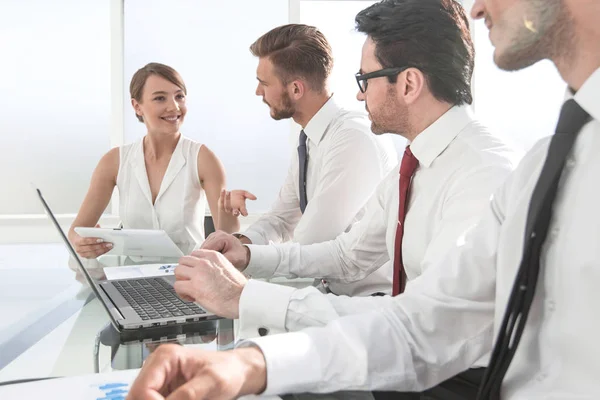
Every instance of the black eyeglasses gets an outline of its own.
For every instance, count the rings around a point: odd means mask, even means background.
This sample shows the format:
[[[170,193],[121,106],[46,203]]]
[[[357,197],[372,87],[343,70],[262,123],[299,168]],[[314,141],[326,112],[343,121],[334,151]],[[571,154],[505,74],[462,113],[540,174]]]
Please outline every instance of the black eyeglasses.
[[[398,67],[386,68],[376,71],[364,74],[356,73],[355,77],[360,90],[363,94],[366,92],[368,84],[368,79],[376,78],[381,77],[387,77],[396,75],[411,67],[407,66],[405,67]]]

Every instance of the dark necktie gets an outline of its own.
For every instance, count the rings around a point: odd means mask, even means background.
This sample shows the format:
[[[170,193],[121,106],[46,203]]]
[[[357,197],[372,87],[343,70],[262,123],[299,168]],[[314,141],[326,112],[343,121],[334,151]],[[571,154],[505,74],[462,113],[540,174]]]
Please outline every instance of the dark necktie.
[[[398,220],[395,241],[394,268],[392,295],[395,296],[403,292],[406,284],[406,275],[402,258],[402,242],[404,230],[404,224],[406,215],[408,198],[410,191],[410,187],[413,175],[418,165],[418,161],[411,151],[409,146],[407,146],[402,159],[400,168],[399,187],[399,201]]]
[[[306,176],[308,163],[308,157],[306,141],[307,141],[307,136],[303,130],[300,133],[298,149],[299,163],[299,192],[300,208],[303,214],[305,210],[307,205],[306,180]]]
[[[526,223],[523,255],[494,347],[489,365],[482,381],[477,398],[481,400],[499,400],[502,382],[515,353],[524,329],[534,296],[540,268],[540,257],[543,244],[546,238],[552,215],[552,206],[558,190],[558,184],[566,159],[572,148],[578,133],[589,120],[590,115],[571,98],[563,105],[555,133],[550,143],[546,159],[531,198]]]

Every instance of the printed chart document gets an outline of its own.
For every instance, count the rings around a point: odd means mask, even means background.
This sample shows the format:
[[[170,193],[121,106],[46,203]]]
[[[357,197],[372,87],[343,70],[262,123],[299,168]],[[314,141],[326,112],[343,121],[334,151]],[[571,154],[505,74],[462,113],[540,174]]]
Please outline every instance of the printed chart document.
[[[7,400],[42,399],[47,400],[125,400],[127,394],[131,385],[137,376],[139,369],[94,374],[74,377],[51,379],[4,386],[0,386],[0,399]],[[245,396],[240,399],[249,399],[274,400],[281,398],[270,396]]]
[[[37,399],[52,400],[77,399],[86,400],[108,399],[115,400],[124,400],[128,392],[130,385],[138,374],[139,370],[127,370],[103,374],[97,374],[74,377],[51,379],[12,385],[0,386],[0,399],[7,400]]]

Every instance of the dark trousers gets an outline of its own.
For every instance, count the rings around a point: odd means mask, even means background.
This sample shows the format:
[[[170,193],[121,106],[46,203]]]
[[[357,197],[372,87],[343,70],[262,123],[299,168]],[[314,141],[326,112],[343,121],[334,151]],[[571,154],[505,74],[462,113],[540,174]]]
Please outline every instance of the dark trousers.
[[[476,399],[478,389],[484,374],[486,368],[473,368],[457,375],[426,391],[420,393],[410,392],[373,392],[373,395],[376,400],[472,400]]]

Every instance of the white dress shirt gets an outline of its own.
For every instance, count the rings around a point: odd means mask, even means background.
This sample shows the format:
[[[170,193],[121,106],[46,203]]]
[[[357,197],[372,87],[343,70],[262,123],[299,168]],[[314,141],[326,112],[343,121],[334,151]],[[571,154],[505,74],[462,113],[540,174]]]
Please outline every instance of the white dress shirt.
[[[120,147],[120,163],[117,178],[117,185],[119,193],[119,215],[124,228],[147,229],[163,229],[186,255],[198,244],[201,244],[205,239],[204,224],[206,209],[206,196],[198,175],[198,155],[202,144],[181,136],[175,148],[160,186],[159,192],[153,204],[144,157],[143,138],[133,143]]]
[[[291,241],[303,244],[311,244],[333,239],[361,218],[364,213],[363,207],[374,191],[380,181],[396,166],[398,161],[397,152],[391,138],[374,135],[370,129],[370,122],[364,112],[346,110],[337,105],[332,96],[311,119],[304,129],[307,137],[308,166],[306,175],[308,204],[303,215],[300,210],[299,197],[299,162],[297,150],[298,140],[294,143],[289,172],[276,200],[269,211],[242,233],[255,244],[263,245]],[[368,281],[344,285],[348,291],[359,290],[364,285],[386,285],[386,280],[374,275]],[[319,278],[319,274],[310,277]]]
[[[419,164],[412,181],[403,242],[403,262],[409,282],[419,276],[437,258],[453,245],[457,237],[476,222],[494,190],[500,185],[517,164],[520,156],[474,119],[469,107],[459,106],[452,108],[417,136],[410,146]],[[331,241],[305,246],[294,243],[268,246],[248,246],[251,250],[250,264],[246,270],[254,277],[273,276],[300,277],[325,276],[335,294],[356,295],[345,291],[339,283],[358,281],[373,275],[383,276],[386,285],[380,287],[364,286],[366,294],[377,292],[391,293],[393,274],[394,243],[398,218],[399,188],[399,168],[395,168],[382,182],[367,204],[365,216],[347,232]],[[256,336],[257,329],[263,327],[274,333],[322,324],[338,316],[357,312],[337,300],[308,289],[298,291],[288,288],[270,286],[252,279],[244,289],[240,302],[240,334],[244,337]]]
[[[495,332],[500,326],[522,254],[524,229],[530,199],[544,162],[550,138],[546,138],[537,144],[493,197],[480,222],[441,261],[434,264],[386,307],[371,313],[340,318],[324,328],[310,328],[304,331],[255,339],[266,357],[268,377],[267,393],[336,391],[340,389],[372,389],[421,390],[432,386],[466,369],[480,356],[491,349]],[[600,203],[600,100],[600,68],[585,83],[573,98],[594,118],[581,131],[564,168],[553,210],[553,217],[541,257],[541,268],[534,300],[522,338],[502,385],[502,398],[506,400],[577,399],[600,399],[600,349],[598,345],[600,290],[600,215],[597,208]]]

